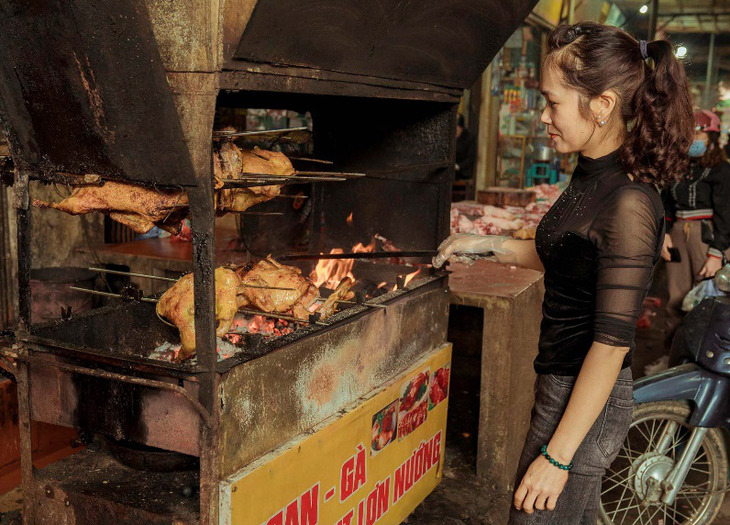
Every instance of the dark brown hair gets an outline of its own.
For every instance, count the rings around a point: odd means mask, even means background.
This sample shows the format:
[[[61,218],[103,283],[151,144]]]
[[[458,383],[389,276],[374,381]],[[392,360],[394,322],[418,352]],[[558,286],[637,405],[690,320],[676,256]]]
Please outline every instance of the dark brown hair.
[[[698,164],[704,168],[713,168],[718,166],[727,160],[726,152],[719,146],[720,132],[708,131],[707,134],[709,139],[706,153],[698,159]]]
[[[621,29],[592,22],[584,22],[579,24],[558,26],[550,35],[546,66],[556,66],[562,73],[566,83],[581,93],[581,112],[592,121],[589,105],[591,99],[611,89],[618,95],[617,111],[628,128],[628,134],[620,152],[625,170],[637,180],[662,185],[685,176],[689,161],[688,152],[693,139],[694,120],[691,99],[683,66],[674,55],[672,44],[664,39],[646,43],[646,54],[653,63],[653,67],[643,58],[640,42]]]

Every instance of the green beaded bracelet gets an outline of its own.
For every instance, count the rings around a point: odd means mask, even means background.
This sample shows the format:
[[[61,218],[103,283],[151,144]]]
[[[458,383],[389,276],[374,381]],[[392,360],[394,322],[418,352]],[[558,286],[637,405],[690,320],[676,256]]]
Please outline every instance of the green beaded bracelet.
[[[547,445],[543,445],[541,449],[541,453],[550,463],[556,467],[566,471],[570,471],[574,465],[572,461],[567,465],[562,464],[550,456],[547,451]]]

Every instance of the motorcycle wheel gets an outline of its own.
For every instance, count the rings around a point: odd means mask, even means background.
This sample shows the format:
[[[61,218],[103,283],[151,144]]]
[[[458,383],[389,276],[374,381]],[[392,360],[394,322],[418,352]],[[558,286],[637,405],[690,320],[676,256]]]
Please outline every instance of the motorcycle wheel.
[[[727,483],[728,461],[723,438],[719,429],[709,429],[674,503],[670,505],[657,501],[647,503],[652,484],[659,484],[681,455],[693,429],[688,422],[692,410],[687,402],[668,401],[639,404],[634,408],[633,419],[628,435],[611,467],[607,471],[602,481],[599,523],[603,525],[709,525],[718,513],[724,497]],[[663,429],[673,428],[676,423],[676,428],[666,449],[662,453],[655,449]]]

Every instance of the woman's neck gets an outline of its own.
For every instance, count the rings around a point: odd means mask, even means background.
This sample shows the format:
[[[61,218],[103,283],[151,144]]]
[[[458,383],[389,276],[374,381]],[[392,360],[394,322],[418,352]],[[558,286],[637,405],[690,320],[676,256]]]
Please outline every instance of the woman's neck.
[[[607,155],[617,150],[625,142],[626,136],[626,129],[621,132],[615,132],[611,133],[609,129],[607,132],[601,136],[593,138],[580,153],[589,158],[597,159]]]

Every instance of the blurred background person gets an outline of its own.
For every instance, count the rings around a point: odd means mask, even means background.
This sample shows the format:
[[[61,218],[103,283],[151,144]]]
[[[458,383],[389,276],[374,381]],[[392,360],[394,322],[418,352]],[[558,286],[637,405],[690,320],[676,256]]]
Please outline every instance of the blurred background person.
[[[455,180],[472,180],[474,173],[474,169],[476,158],[476,138],[465,126],[465,121],[463,115],[458,114],[457,121],[456,135],[455,170]]]
[[[666,311],[665,344],[669,348],[675,332],[683,317],[681,307],[684,297],[699,281],[713,277],[723,264],[726,251],[730,245],[730,169],[725,152],[720,145],[720,119],[714,112],[699,109],[695,114],[695,138],[690,150],[691,161],[689,171],[685,178],[667,187],[663,192],[667,229],[662,255],[667,262],[667,273],[669,297]]]

